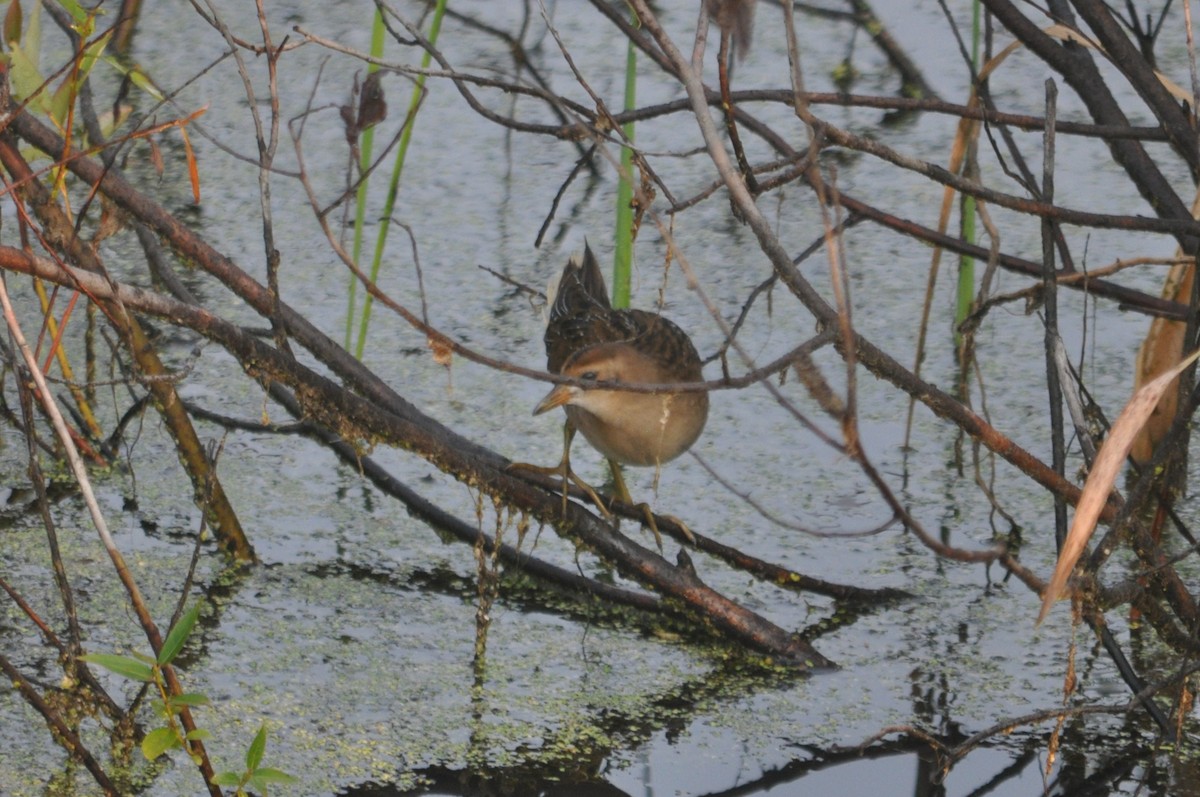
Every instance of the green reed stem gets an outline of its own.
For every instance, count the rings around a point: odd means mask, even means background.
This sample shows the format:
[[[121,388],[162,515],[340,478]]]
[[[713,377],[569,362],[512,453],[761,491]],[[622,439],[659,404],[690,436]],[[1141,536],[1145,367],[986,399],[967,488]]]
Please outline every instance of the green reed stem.
[[[352,259],[357,266],[360,262],[365,226],[365,217],[369,180],[363,180],[359,185],[356,195]],[[358,280],[355,275],[350,275],[348,290],[348,303],[344,346],[349,350],[352,340],[356,308]],[[377,59],[382,56],[386,31],[382,17],[382,13],[377,6],[373,22],[370,54]],[[365,173],[370,167],[373,144],[374,125],[361,134],[359,145],[360,153],[360,174]],[[368,75],[380,68],[375,64],[368,64]]]
[[[958,281],[957,285],[954,336],[956,350],[960,350],[962,345],[962,336],[958,330],[960,325],[967,317],[974,301],[975,271],[975,261],[973,257],[961,255],[959,259]],[[964,194],[961,204],[961,222],[960,227],[962,239],[970,244],[976,240],[976,205],[975,198]],[[980,60],[981,20],[981,3],[976,0],[973,5],[972,44],[972,62],[977,74]],[[974,145],[969,145],[967,158],[964,162],[964,171],[968,173],[974,168]]]
[[[621,164],[617,194],[616,219],[612,288],[614,308],[628,308],[631,300],[631,285],[633,226],[633,148],[627,145],[621,148]],[[637,68],[636,51],[631,39],[627,51],[624,108],[629,111],[636,107],[636,84]],[[632,144],[634,137],[634,122],[627,122],[622,127],[626,141]]]
[[[381,266],[407,152],[415,125],[416,115],[424,95],[425,75],[417,76],[410,100],[404,128],[397,151],[376,243],[370,274],[371,283],[376,283]],[[373,299],[369,295],[365,298],[359,328],[359,334],[354,354],[358,359],[362,358],[368,331]],[[427,37],[431,44],[436,44],[448,0],[438,0]],[[421,62],[422,70],[428,69],[432,56],[426,51]]]

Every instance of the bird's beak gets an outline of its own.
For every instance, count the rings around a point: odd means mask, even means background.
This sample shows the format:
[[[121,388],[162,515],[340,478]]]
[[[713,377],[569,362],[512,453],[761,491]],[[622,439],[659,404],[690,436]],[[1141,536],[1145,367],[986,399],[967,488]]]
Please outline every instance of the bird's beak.
[[[546,412],[552,409],[569,403],[573,397],[574,393],[574,389],[569,385],[561,384],[555,386],[541,401],[534,409],[533,414],[538,415]]]

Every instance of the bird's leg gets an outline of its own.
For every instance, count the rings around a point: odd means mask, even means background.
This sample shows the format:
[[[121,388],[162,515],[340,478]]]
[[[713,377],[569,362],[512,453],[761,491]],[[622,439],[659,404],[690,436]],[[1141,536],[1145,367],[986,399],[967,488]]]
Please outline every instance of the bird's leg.
[[[575,425],[569,420],[564,424],[564,450],[562,459],[560,463],[563,494],[563,513],[565,517],[568,492],[568,483],[573,482],[587,495],[607,519],[611,519],[611,512],[605,507],[603,502],[594,488],[580,477],[569,466],[569,453],[571,444],[576,431]]]
[[[570,448],[576,431],[574,424],[569,420],[564,423],[564,440],[563,453],[559,463],[553,466],[539,466],[528,463],[511,463],[507,468],[511,470],[526,470],[538,473],[558,475],[561,479],[563,516],[566,515],[569,490],[569,485],[572,481],[588,496],[606,518],[612,518],[611,513],[606,507],[596,491],[570,468],[569,457]]]
[[[615,462],[609,460],[617,496],[622,502],[633,506],[642,512],[643,516],[655,537],[660,553],[663,549],[663,542],[651,507],[645,502],[634,504],[625,482],[619,465]],[[683,534],[694,547],[697,543],[689,527],[680,519],[671,515],[662,515],[679,527]]]

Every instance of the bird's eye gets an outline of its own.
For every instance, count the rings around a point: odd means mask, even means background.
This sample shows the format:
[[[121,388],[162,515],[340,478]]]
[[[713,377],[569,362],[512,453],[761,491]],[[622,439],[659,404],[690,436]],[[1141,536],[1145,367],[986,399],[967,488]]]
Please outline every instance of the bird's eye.
[[[594,371],[589,371],[581,374],[580,378],[584,380],[588,380],[595,381],[598,379],[598,374]]]

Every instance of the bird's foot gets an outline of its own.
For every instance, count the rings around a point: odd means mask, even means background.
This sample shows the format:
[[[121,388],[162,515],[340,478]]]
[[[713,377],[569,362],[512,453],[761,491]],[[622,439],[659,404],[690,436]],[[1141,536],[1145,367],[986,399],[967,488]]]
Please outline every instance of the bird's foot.
[[[648,503],[640,503],[634,507],[641,512],[646,523],[654,534],[660,553],[663,553],[663,540],[657,524],[656,517]],[[697,546],[697,541],[687,524],[677,517],[672,515],[661,515],[678,527],[685,538],[693,547]]]
[[[663,551],[663,541],[653,511],[647,503],[634,504],[631,497],[620,468],[616,463],[610,460],[610,465],[617,498],[627,504],[633,505],[634,509],[641,512],[646,523],[650,528],[656,540],[660,553]],[[667,515],[661,515],[678,527],[687,541],[696,546],[696,540],[687,524],[675,516]]]
[[[511,472],[520,470],[547,475],[558,476],[561,481],[563,515],[565,516],[569,492],[569,484],[574,483],[592,501],[606,519],[611,520],[612,514],[594,488],[579,476],[566,464],[562,462],[554,466],[541,466],[518,462],[509,464],[505,469]]]
[[[611,521],[613,517],[612,513],[605,505],[597,491],[589,484],[572,471],[568,471],[568,478],[572,482],[584,492],[606,519]],[[565,503],[566,488],[564,484],[564,505]]]

